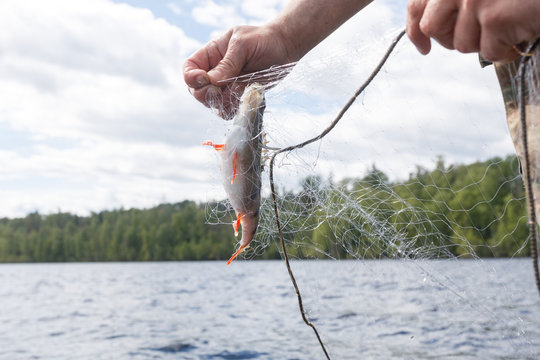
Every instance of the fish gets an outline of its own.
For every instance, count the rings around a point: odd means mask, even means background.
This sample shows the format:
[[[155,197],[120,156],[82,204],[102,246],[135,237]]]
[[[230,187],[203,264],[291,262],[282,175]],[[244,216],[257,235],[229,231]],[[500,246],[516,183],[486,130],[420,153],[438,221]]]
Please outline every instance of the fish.
[[[241,97],[238,111],[233,120],[233,124],[226,137],[224,144],[215,144],[211,141],[204,141],[203,145],[211,146],[221,154],[221,169],[223,185],[229,201],[236,213],[237,217],[233,225],[236,237],[241,224],[242,235],[238,248],[228,261],[227,266],[247,248],[255,236],[258,227],[261,198],[261,190],[263,135],[262,125],[265,105],[264,87],[257,82],[248,86]]]

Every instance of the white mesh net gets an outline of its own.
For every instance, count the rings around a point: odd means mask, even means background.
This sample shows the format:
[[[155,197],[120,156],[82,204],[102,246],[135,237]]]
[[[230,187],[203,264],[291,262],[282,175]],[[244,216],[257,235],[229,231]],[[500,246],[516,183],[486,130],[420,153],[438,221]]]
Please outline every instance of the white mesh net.
[[[495,334],[496,341],[504,341],[521,358],[533,358],[539,353],[538,326],[518,313],[498,314],[481,293],[474,293],[458,281],[459,259],[470,258],[475,262],[466,262],[476,277],[498,281],[501,268],[483,260],[487,257],[521,257],[529,253],[526,200],[520,168],[508,131],[498,84],[492,69],[481,69],[475,56],[457,56],[454,68],[438,69],[436,60],[449,54],[439,49],[427,59],[417,55],[411,44],[405,41],[398,46],[381,72],[333,130],[321,140],[305,147],[278,155],[274,172],[280,218],[289,256],[295,259],[344,259],[363,260],[354,263],[352,273],[360,269],[377,277],[369,259],[396,259],[404,275],[443,290],[440,299],[432,298],[433,304],[444,312],[448,300],[463,307],[474,325],[500,326],[511,323],[508,329]],[[271,69],[263,74],[252,74],[250,81],[279,77],[281,82],[267,82],[264,128],[270,148],[281,148],[296,144],[317,135],[329,125],[344,104],[372,70],[397,31],[377,40],[356,40],[329,54],[313,51],[293,68],[289,67]],[[246,256],[250,258],[276,252],[279,247],[275,216],[270,195],[266,162],[263,174],[263,197],[257,234]],[[310,313],[322,327],[329,326],[330,301],[325,302],[320,290],[323,280],[310,277],[309,265],[298,262],[294,265]],[[233,221],[226,201],[208,209],[208,223],[225,223]],[[538,87],[538,67],[534,58],[528,77],[532,90]],[[522,281],[529,283],[528,305],[537,296],[531,271]],[[503,296],[511,303],[519,302],[508,284],[501,286],[509,292]],[[356,291],[352,301],[364,301]],[[532,91],[529,96],[539,98]],[[504,351],[492,355],[509,354]]]

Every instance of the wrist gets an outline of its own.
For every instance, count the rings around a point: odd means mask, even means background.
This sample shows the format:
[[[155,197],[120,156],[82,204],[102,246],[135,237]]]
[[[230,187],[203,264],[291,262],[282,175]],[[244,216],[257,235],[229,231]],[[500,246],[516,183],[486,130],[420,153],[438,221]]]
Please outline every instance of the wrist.
[[[294,36],[294,32],[284,19],[278,18],[264,25],[264,26],[269,32],[274,40],[280,43],[285,52],[286,56],[286,63],[295,62],[299,60],[304,56],[307,51],[303,51],[303,50],[298,41],[299,37],[299,33]]]

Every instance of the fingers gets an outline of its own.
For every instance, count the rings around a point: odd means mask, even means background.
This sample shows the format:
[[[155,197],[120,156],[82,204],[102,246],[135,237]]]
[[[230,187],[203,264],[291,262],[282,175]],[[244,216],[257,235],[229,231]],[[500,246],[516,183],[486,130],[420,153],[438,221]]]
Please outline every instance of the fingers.
[[[422,54],[427,54],[430,50],[430,39],[432,38],[448,49],[456,49],[462,53],[480,52],[486,60],[504,62],[509,62],[519,57],[519,52],[514,49],[515,45],[533,40],[538,37],[540,30],[540,1],[534,0],[511,1],[507,0],[409,0],[407,19],[407,33],[411,40]]]
[[[183,69],[184,79],[185,83],[187,84],[189,88],[198,89],[207,85],[210,84],[210,80],[206,71],[197,68],[190,64],[186,62]]]
[[[184,63],[183,70],[184,80],[188,87],[188,89],[194,98],[206,106],[215,109],[218,114],[225,119],[229,119],[232,112],[229,108],[231,104],[224,104],[223,100],[224,96],[223,93],[229,91],[219,88],[216,80],[212,81],[213,79],[209,73],[222,62],[227,51],[228,45],[233,32],[232,29],[218,39],[208,43],[189,57]],[[217,78],[219,81],[219,73]]]
[[[428,36],[424,35],[419,26],[425,8],[428,0],[409,0],[408,4],[408,8],[406,26],[406,31],[410,39],[416,47],[420,53],[424,55],[428,54],[431,48],[430,40]]]
[[[456,22],[453,38],[453,45],[459,52],[466,53],[479,52],[480,48],[481,27],[470,1],[464,1],[463,5],[459,11]]]
[[[244,84],[236,84],[232,83],[222,87],[217,87],[213,85],[208,85],[199,89],[189,88],[191,95],[197,100],[206,106],[214,110],[216,114],[225,120],[230,120],[235,116],[238,109],[239,101],[240,97],[244,90],[245,86]]]
[[[210,42],[187,59],[183,67],[184,79],[192,95],[200,102],[213,109],[224,119],[230,119],[235,115],[238,105],[238,100],[244,85],[238,85],[233,82],[224,81],[250,71],[255,71],[280,62],[275,60],[277,53],[278,57],[282,54],[273,42],[268,43],[268,39],[274,38],[268,32],[260,27],[248,26],[239,26],[231,29],[221,37],[214,41]]]
[[[247,61],[246,46],[238,45],[232,41],[223,58],[213,69],[208,72],[208,76],[212,84],[217,84],[221,81],[238,76],[241,72]]]
[[[191,56],[186,62],[184,66],[184,79],[186,83],[190,88],[197,89],[212,84],[216,86],[220,86],[220,81],[237,76],[240,74],[247,61],[249,46],[238,40],[238,36],[233,36],[236,30],[231,28],[228,32],[218,39],[210,42]]]
[[[203,104],[208,107],[212,107],[216,99],[220,97],[221,90],[212,84],[208,74],[208,70],[212,69],[221,59],[216,41],[212,41],[197,51],[189,58],[186,61],[183,68],[184,80],[188,87],[190,92],[194,98]]]
[[[526,42],[534,39],[533,34],[528,34],[523,30],[530,28],[531,25],[537,23],[540,15],[540,1],[535,1],[537,7],[536,11],[532,8],[527,7],[527,2],[525,1],[513,5],[501,0],[493,2],[492,6],[487,6],[478,9],[478,17],[482,27],[482,31],[480,39],[480,52],[485,59],[490,61],[507,63],[519,57],[519,53],[513,47],[522,42]]]
[[[480,51],[483,57],[488,61],[508,63],[516,59],[520,56],[518,52],[514,50],[513,46],[501,40],[501,38],[497,36],[492,32],[485,31],[481,33],[480,46]]]
[[[220,89],[212,85],[208,85],[200,88],[196,88],[190,87],[189,90],[193,97],[200,102],[206,106],[211,108],[215,104],[216,100],[220,97],[221,91]]]
[[[188,86],[193,89],[199,89],[210,84],[211,82],[208,72],[219,64],[227,50],[228,44],[232,35],[232,30],[230,30],[218,39],[208,43],[189,57],[184,64],[183,70],[184,80]]]
[[[454,49],[454,45],[453,41],[454,37],[454,29],[456,25],[457,16],[459,7],[456,0],[430,0],[427,4],[419,24],[421,32],[427,37],[433,38],[443,46],[449,49]]]

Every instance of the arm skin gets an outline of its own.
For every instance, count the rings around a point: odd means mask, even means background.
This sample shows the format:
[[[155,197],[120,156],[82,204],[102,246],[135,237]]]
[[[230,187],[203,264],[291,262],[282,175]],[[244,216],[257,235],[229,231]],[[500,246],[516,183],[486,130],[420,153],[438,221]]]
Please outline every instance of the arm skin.
[[[273,65],[281,65],[299,60],[311,49],[356,13],[369,4],[373,0],[291,0],[277,18],[262,26],[239,26],[231,29],[219,38],[208,43],[188,58],[184,65],[184,79],[194,97],[206,106],[217,105],[223,118],[232,117],[241,88],[231,85],[224,86],[220,81],[240,75],[266,69]],[[432,37],[444,47],[466,53],[479,52],[487,60],[498,62],[509,62],[520,56],[515,48],[540,37],[540,0],[408,0],[407,35],[422,54],[430,53]]]
[[[430,38],[434,39],[447,49],[456,49],[462,53],[479,52],[487,60],[499,62],[508,62],[518,58],[519,54],[513,47],[537,39],[540,35],[540,0],[409,0],[408,6],[407,27],[408,36],[422,54],[428,54],[431,47]]]
[[[369,4],[373,0],[292,0],[274,20],[262,26],[240,26],[232,28],[219,38],[208,43],[188,58],[183,67],[184,79],[194,97],[207,106],[221,102],[220,116],[230,119],[235,103],[231,100],[238,97],[230,93],[239,90],[234,88],[221,86],[220,81],[243,74],[265,69],[273,65],[281,65],[299,60],[310,50],[356,13]]]
[[[281,37],[287,45],[287,49],[290,61],[297,61],[354,15],[373,1],[371,0],[303,0],[299,1],[291,1],[277,18],[268,24],[269,28],[274,28],[276,32],[281,33]]]

